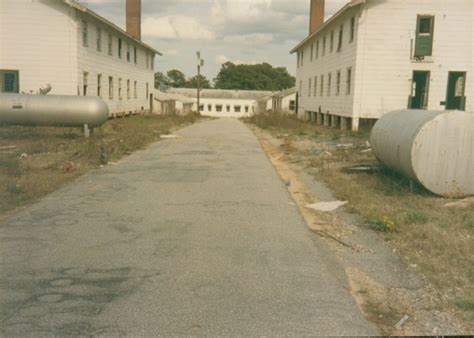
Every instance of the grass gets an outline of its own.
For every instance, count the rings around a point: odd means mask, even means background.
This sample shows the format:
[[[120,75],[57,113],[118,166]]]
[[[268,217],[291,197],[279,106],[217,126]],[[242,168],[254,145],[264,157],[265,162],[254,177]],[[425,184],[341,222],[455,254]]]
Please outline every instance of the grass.
[[[285,135],[284,149],[290,160],[306,164],[308,171],[327,184],[339,199],[349,201],[348,207],[351,212],[359,214],[369,228],[381,233],[381,237],[396,249],[404,261],[414,266],[441,292],[451,308],[456,307],[472,311],[472,301],[457,303],[459,299],[474,299],[474,208],[448,208],[443,205],[451,201],[432,194],[419,185],[402,176],[381,167],[371,152],[362,152],[362,147],[369,135],[367,131],[356,134],[350,132],[320,127],[299,121],[293,117],[265,115],[255,117],[247,121],[269,131],[273,136]],[[380,169],[366,173],[352,172],[345,169],[358,165],[369,165]],[[355,146],[349,148],[337,147],[337,143],[350,143]],[[303,130],[307,136],[300,136]]]
[[[0,150],[0,214],[29,203],[57,189],[90,171],[108,163],[116,161],[128,154],[158,140],[160,135],[169,133],[174,129],[196,122],[196,116],[165,116],[149,115],[147,116],[136,116],[120,119],[110,120],[100,128],[96,129],[89,139],[84,139],[81,129],[71,128],[0,126],[0,147],[17,146],[11,150]]]

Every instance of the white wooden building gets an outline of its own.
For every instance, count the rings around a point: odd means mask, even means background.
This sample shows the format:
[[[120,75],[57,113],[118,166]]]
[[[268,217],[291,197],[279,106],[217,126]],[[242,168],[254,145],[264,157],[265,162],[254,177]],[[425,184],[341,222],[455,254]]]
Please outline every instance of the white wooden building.
[[[71,0],[0,0],[0,92],[37,93],[39,89],[47,84],[53,86],[50,94],[100,96],[108,104],[111,114],[136,112],[151,110],[153,101],[152,92],[154,85],[154,61],[158,51],[141,41],[140,26],[141,0],[127,0],[127,32],[75,1]]]
[[[223,90],[216,89],[202,89],[200,93],[200,112],[202,115],[218,117],[236,117],[238,118],[252,115],[256,113],[257,103],[259,99],[260,99],[273,93],[272,92],[266,91]],[[197,100],[197,89],[181,88],[171,88],[167,91],[170,93],[180,94]],[[197,104],[194,105],[193,110],[197,111]]]
[[[294,114],[296,111],[296,88],[294,87],[279,92],[272,96],[272,111],[281,113],[286,114]]]
[[[473,111],[473,85],[474,1],[470,0],[414,0],[352,0],[326,21],[318,20],[324,12],[324,0],[311,0],[310,34],[290,52],[297,54],[297,68],[298,116],[303,119],[313,119],[318,123],[345,128],[351,125],[353,130],[357,130],[361,121],[377,119],[387,112],[402,109],[459,110]]]

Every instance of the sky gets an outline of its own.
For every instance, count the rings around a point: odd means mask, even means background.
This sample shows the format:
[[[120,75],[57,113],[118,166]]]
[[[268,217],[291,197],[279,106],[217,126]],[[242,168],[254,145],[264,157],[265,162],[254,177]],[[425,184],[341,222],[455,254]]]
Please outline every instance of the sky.
[[[164,54],[156,58],[156,71],[165,72],[172,69],[180,69],[188,78],[196,74],[196,51],[200,51],[205,63],[202,73],[210,80],[214,79],[220,70],[222,63],[229,61],[239,64],[252,64],[266,62],[279,67],[286,67],[291,74],[295,75],[296,67],[296,55],[290,55],[289,51],[308,35],[310,0],[142,0],[142,40]],[[99,14],[123,28],[125,27],[125,0],[79,0],[85,5]],[[330,16],[350,0],[326,0],[326,17]]]

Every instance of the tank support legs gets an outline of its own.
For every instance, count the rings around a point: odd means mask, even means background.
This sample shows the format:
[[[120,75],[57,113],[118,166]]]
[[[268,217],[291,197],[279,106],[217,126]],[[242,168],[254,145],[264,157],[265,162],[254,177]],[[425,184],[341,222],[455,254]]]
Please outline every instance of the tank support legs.
[[[91,130],[87,124],[84,124],[84,136],[85,138],[89,138],[91,133]]]

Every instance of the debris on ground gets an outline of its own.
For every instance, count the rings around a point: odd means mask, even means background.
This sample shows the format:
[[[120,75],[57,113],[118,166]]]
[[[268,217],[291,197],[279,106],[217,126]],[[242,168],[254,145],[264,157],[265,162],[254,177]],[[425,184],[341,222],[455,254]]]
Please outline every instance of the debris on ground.
[[[402,327],[409,318],[409,316],[408,315],[404,315],[402,319],[394,325],[395,329],[398,330]]]
[[[177,139],[182,138],[178,135],[171,134],[169,135],[160,135],[160,138],[163,139]]]
[[[368,153],[372,152],[372,149],[370,148],[368,148],[363,150],[362,149],[361,153]]]
[[[318,211],[326,212],[330,212],[334,211],[340,207],[347,204],[349,202],[345,201],[332,201],[330,202],[320,202],[306,205],[307,208],[312,209]]]
[[[474,197],[470,197],[458,201],[452,202],[450,202],[444,205],[444,207],[451,208],[460,208],[464,209],[474,205]]]
[[[0,151],[6,151],[13,150],[17,149],[17,146],[13,145],[14,146],[6,146],[0,147]]]
[[[20,159],[22,160],[27,158],[28,156],[28,154],[27,153],[23,153],[20,155]]]
[[[372,174],[378,171],[379,169],[379,167],[378,166],[370,165],[356,165],[358,166],[354,166],[342,168],[343,171],[347,173],[368,173]]]
[[[343,149],[347,149],[354,148],[354,144],[353,143],[350,143],[346,144],[337,144],[336,148],[341,149],[341,148]]]

